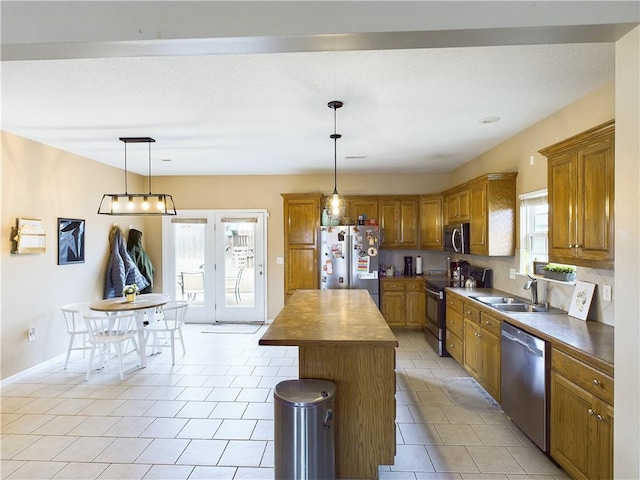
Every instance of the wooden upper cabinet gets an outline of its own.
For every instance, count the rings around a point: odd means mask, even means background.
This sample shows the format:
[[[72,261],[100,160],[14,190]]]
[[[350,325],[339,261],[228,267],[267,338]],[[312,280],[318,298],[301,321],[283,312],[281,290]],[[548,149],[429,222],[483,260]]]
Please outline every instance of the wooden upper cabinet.
[[[458,188],[445,194],[446,204],[446,212],[447,224],[451,224],[469,221],[470,207],[469,190],[465,187],[461,188]]]
[[[518,173],[494,173],[481,176],[469,183],[470,215],[470,254],[493,256],[511,256],[515,254],[516,179]]]
[[[420,200],[420,249],[443,250],[443,200],[441,195],[433,195],[431,196],[422,196]]]
[[[321,204],[321,194],[282,194],[284,201],[284,246],[285,264],[284,269],[285,277],[285,301],[298,289],[317,289],[319,284],[318,249],[318,238],[320,226]]]
[[[378,197],[346,197],[346,216],[355,224],[357,224],[358,216],[362,215],[366,216],[366,220],[374,219],[379,220],[379,202]]]
[[[380,246],[384,248],[411,249],[416,249],[419,245],[419,231],[418,227],[419,209],[419,202],[418,197],[381,197],[379,204],[379,213],[380,217],[379,222],[382,238]]]
[[[614,122],[610,121],[540,151],[548,160],[549,241],[549,258],[551,262],[565,263],[596,268],[613,268],[614,252]]]

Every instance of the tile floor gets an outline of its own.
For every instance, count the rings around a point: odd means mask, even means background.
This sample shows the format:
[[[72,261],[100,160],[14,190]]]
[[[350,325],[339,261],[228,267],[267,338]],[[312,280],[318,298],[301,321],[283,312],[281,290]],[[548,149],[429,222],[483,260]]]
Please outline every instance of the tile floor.
[[[177,364],[171,367],[169,351],[150,357],[146,370],[136,369],[131,355],[124,381],[120,381],[116,362],[93,374],[88,382],[84,381],[85,360],[78,351],[65,372],[62,361],[1,389],[1,479],[273,479],[273,387],[282,380],[297,377],[297,349],[293,347],[261,347],[256,344],[266,326],[254,335],[202,333],[203,325],[185,325],[187,356],[178,355]],[[452,358],[440,358],[427,345],[421,333],[398,331],[397,368],[397,453],[394,466],[380,466],[380,479],[438,479],[547,480],[568,478],[512,424],[502,411],[466,410],[452,402],[440,386],[450,378],[468,376]]]

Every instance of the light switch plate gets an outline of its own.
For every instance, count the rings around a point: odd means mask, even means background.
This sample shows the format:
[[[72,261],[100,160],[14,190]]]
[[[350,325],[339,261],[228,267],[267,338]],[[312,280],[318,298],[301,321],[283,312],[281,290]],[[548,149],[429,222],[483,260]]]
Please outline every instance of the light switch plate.
[[[604,285],[602,286],[603,300],[606,301],[611,301],[612,299],[612,289],[611,285]]]
[[[276,262],[279,265],[283,265],[284,263],[284,257],[277,257]]]
[[[512,268],[510,270],[510,275],[509,273],[510,279],[516,279],[516,269]]]

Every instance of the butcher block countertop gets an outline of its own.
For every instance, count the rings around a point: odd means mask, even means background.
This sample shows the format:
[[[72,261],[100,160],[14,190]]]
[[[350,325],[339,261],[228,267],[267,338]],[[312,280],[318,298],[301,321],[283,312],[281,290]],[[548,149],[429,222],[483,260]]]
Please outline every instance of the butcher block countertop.
[[[397,339],[388,326],[384,318],[366,290],[297,290],[289,300],[260,340],[259,345],[297,346],[314,345],[389,346],[394,347],[398,346]]]
[[[541,312],[537,313],[523,313],[501,312],[469,297],[478,296],[514,296],[505,292],[494,289],[478,289],[448,288],[447,293],[457,294],[467,301],[472,301],[475,307],[498,317],[519,328],[550,342],[554,347],[574,356],[612,376],[614,368],[614,327],[596,321],[583,321],[569,316],[566,312],[554,313]]]

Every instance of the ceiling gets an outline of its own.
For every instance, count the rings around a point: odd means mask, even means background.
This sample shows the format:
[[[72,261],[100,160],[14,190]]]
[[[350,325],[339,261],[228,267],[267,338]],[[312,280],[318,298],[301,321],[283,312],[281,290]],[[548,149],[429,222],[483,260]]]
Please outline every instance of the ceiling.
[[[182,45],[179,31],[172,40],[145,39],[143,46],[119,39],[106,43],[103,37],[83,43],[84,52],[67,54],[80,43],[70,38],[20,38],[14,41],[4,36],[6,14],[3,18],[2,107],[2,129],[81,156],[118,167],[124,167],[124,145],[118,137],[149,136],[156,140],[152,147],[153,175],[216,175],[325,173],[333,171],[333,111],[326,106],[330,100],[342,100],[345,106],[337,111],[337,130],[343,137],[337,142],[338,172],[396,173],[405,172],[447,172],[468,161],[614,78],[614,41],[620,30],[568,37],[575,42],[543,44],[535,38],[522,45],[513,40],[480,41],[440,41],[445,46],[433,47],[433,38],[407,41],[411,34],[399,32],[391,38],[359,32],[341,44],[339,35],[322,32],[305,35],[261,37],[261,50],[238,41],[228,51]],[[128,170],[146,175],[148,156],[147,145],[127,145]],[[47,45],[55,45],[58,53],[21,54],[18,47]],[[300,40],[322,39],[326,46],[300,47]],[[147,48],[163,44],[163,52],[149,54]],[[498,122],[482,123],[489,117],[500,117]]]

